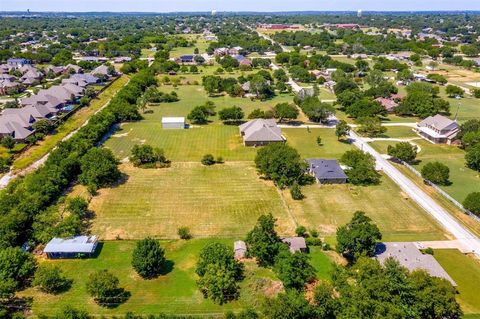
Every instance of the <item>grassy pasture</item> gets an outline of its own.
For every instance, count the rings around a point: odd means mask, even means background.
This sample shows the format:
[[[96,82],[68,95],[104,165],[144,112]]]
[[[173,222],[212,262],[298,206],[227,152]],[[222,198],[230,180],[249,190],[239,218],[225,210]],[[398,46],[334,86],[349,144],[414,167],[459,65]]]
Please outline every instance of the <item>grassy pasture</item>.
[[[73,285],[69,291],[58,295],[49,295],[31,288],[21,294],[25,296],[33,296],[34,301],[32,309],[34,315],[43,314],[54,314],[67,305],[85,309],[92,315],[98,316],[105,315],[123,315],[129,311],[145,314],[157,314],[161,312],[180,314],[220,314],[228,310],[237,310],[246,306],[244,299],[250,298],[255,293],[249,286],[259,278],[275,279],[274,273],[269,270],[261,269],[249,262],[246,268],[246,279],[241,283],[242,289],[240,299],[221,306],[203,298],[196,285],[195,265],[200,251],[204,246],[213,241],[222,242],[229,245],[233,245],[233,240],[199,239],[188,241],[162,241],[162,245],[166,251],[166,257],[173,263],[173,269],[167,274],[151,280],[145,280],[138,276],[131,266],[131,255],[135,245],[135,241],[108,241],[103,243],[98,257],[90,259],[76,260],[44,260],[40,262],[58,265],[68,277],[74,280]],[[120,285],[130,292],[131,296],[126,303],[122,304],[115,308],[102,308],[96,304],[86,291],[85,285],[89,275],[95,271],[107,269],[120,278]]]
[[[306,197],[301,201],[294,201],[288,192],[283,193],[289,207],[298,224],[316,228],[324,237],[335,237],[336,228],[348,222],[357,210],[364,211],[378,225],[384,236],[384,240],[391,241],[428,240],[433,240],[445,238],[444,231],[420,208],[389,179],[384,176],[380,185],[376,186],[362,187],[350,185],[322,185],[316,184],[304,187],[302,191]]]
[[[98,317],[104,315],[123,315],[129,311],[144,315],[164,313],[196,315],[201,316],[222,316],[227,311],[231,310],[236,311],[248,307],[258,307],[265,295],[264,289],[272,293],[278,291],[278,280],[272,270],[258,267],[253,261],[245,261],[245,278],[240,284],[240,298],[221,306],[203,298],[196,285],[197,278],[194,271],[200,250],[206,245],[212,242],[221,242],[233,247],[233,239],[195,239],[188,241],[162,241],[161,245],[165,250],[167,259],[172,263],[173,267],[171,271],[155,279],[145,280],[139,277],[131,266],[131,257],[136,241],[108,241],[101,243],[101,249],[97,257],[89,259],[39,260],[40,264],[47,263],[59,266],[69,278],[74,280],[71,290],[58,295],[51,295],[43,293],[31,287],[19,295],[33,297],[32,314],[36,316],[43,314],[51,315],[68,305],[88,311],[93,316]],[[124,303],[115,308],[103,308],[94,303],[86,291],[85,285],[89,275],[95,271],[107,269],[119,278],[121,286],[131,293],[131,297]],[[332,259],[321,251],[314,248],[310,254],[319,278],[329,280],[332,267]]]
[[[140,239],[146,236],[153,236],[159,238],[177,238],[177,228],[184,226],[189,227],[195,237],[243,237],[253,226],[260,215],[270,213],[278,218],[278,232],[284,234],[293,234],[295,226],[284,207],[279,194],[273,184],[260,180],[252,163],[237,162],[228,163],[205,168],[201,163],[173,163],[172,168],[160,169],[138,169],[128,165],[122,165],[121,169],[129,177],[125,183],[114,188],[100,190],[100,194],[92,199],[90,207],[96,215],[92,225],[92,232],[104,239],[114,239],[117,235],[126,239]]]
[[[434,257],[457,283],[459,295],[458,296],[458,301],[462,307],[462,310],[467,314],[476,314],[480,317],[480,294],[478,294],[478,287],[480,284],[480,264],[477,260],[470,256],[466,256],[459,251],[454,249],[447,249],[443,250],[435,250]],[[467,318],[474,318],[473,316]]]

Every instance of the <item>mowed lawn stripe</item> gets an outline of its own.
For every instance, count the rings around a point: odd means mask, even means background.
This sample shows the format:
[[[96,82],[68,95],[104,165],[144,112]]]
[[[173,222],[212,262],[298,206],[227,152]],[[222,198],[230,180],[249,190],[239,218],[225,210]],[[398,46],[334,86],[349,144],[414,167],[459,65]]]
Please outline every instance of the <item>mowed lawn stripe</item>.
[[[198,163],[174,163],[171,168],[153,170],[133,168],[129,165],[122,165],[122,169],[129,177],[126,183],[114,188],[101,190],[99,195],[93,198],[90,208],[97,214],[93,221],[92,232],[106,239],[122,238],[135,239],[151,236],[162,238],[176,238],[178,227],[188,226],[196,237],[243,237],[253,226],[261,214],[271,213],[278,218],[278,232],[289,234],[293,233],[294,225],[284,208],[278,193],[272,184],[259,179],[252,163],[237,162],[205,167]]]

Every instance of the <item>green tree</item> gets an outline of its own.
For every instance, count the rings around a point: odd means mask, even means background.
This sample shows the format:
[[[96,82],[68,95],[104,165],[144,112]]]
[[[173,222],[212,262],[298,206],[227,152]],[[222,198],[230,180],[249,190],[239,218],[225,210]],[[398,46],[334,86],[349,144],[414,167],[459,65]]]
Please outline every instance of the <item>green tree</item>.
[[[138,241],[132,255],[132,265],[136,272],[142,277],[148,279],[154,278],[165,272],[166,265],[166,261],[164,249],[160,245],[159,241],[151,238],[145,238],[145,239]]]
[[[468,210],[476,215],[480,215],[480,192],[473,192],[469,194],[468,194],[463,203],[463,206]]]
[[[91,274],[86,284],[87,291],[97,304],[104,307],[114,307],[119,304],[123,303],[129,298],[130,294],[123,288],[119,287],[119,279],[115,276],[106,270],[100,270]]]
[[[457,86],[453,85],[447,85],[446,90],[447,95],[450,97],[454,97],[458,96],[463,97],[464,93],[464,90],[461,88]]]
[[[314,292],[314,296],[313,300],[315,307],[315,311],[319,318],[328,319],[335,319],[335,313],[337,306],[337,302],[334,296],[334,289],[332,285],[328,282],[322,281],[315,287]]]
[[[300,155],[294,148],[282,143],[272,143],[258,150],[255,160],[256,167],[259,173],[269,179],[274,181],[277,186],[281,188],[292,185],[295,181],[299,182],[302,178],[304,174],[306,164],[301,159]]]
[[[276,105],[275,104],[274,110],[275,118],[279,119],[280,123],[281,122],[285,119],[290,120],[296,119],[298,117],[299,113],[298,109],[294,105],[287,103],[280,103]]]
[[[279,250],[281,243],[280,239],[275,230],[276,219],[270,214],[266,215],[263,215],[259,217],[257,222],[253,229],[247,234],[246,241],[249,255],[256,258],[258,264],[263,267],[274,265],[274,260]]]
[[[8,135],[6,136],[4,136],[1,140],[1,145],[10,150],[15,146],[15,141],[12,136]]]
[[[42,265],[37,270],[33,281],[33,285],[38,287],[44,292],[52,294],[56,294],[64,291],[70,288],[73,281],[64,275],[61,270],[58,266],[54,266]]]
[[[243,279],[243,265],[237,262],[234,258],[233,251],[223,244],[219,243],[211,243],[204,247],[201,252],[197,263],[196,272],[200,278],[197,283],[200,289],[206,298],[212,299],[215,303],[223,304],[229,300],[237,298],[239,288],[237,282]]]
[[[480,171],[480,144],[470,147],[467,151],[465,155],[466,165],[470,168],[477,171]]]
[[[381,120],[377,117],[361,117],[363,118],[359,118],[357,122],[361,125],[358,129],[358,132],[368,137],[376,137],[380,136],[387,131],[386,127],[382,125]]]
[[[204,124],[208,123],[208,117],[209,115],[207,109],[203,106],[195,106],[188,115],[187,118],[189,120],[193,123],[196,124]]]
[[[67,306],[64,308],[58,313],[52,318],[54,319],[91,319],[92,317],[85,311],[76,309],[71,306]]]
[[[244,117],[244,113],[241,107],[233,106],[229,108],[225,108],[219,111],[219,119],[225,122],[231,122],[229,121],[237,122],[243,119]]]
[[[474,97],[480,99],[480,89],[473,89],[472,93]]]
[[[98,188],[106,186],[116,182],[120,179],[121,175],[116,163],[118,163],[111,150],[104,148],[98,148],[94,147],[87,152],[80,160],[81,175],[79,175],[79,179],[82,184],[88,186],[92,191],[96,191]]]
[[[298,252],[292,254],[288,249],[284,249],[276,256],[275,261],[274,270],[278,277],[283,283],[285,288],[290,289],[303,290],[305,284],[315,279],[316,271],[310,263],[308,255]]]
[[[297,181],[292,186],[290,190],[291,195],[294,200],[300,200],[304,198],[304,196],[301,190],[301,188]]]
[[[359,257],[364,256],[372,257],[375,253],[377,242],[381,240],[382,236],[378,228],[364,212],[357,211],[350,222],[345,225],[338,228],[336,236],[337,242],[337,252],[343,255],[352,262],[355,262]]]
[[[23,251],[17,247],[10,247],[0,250],[0,281],[4,281],[12,285],[15,289],[19,289],[28,286],[34,274],[37,267],[37,264],[33,255]]]
[[[238,298],[239,294],[239,287],[233,272],[227,269],[224,265],[218,263],[215,263],[207,265],[205,273],[197,282],[197,283],[205,298],[209,298],[214,302],[220,305],[230,300]]]
[[[339,120],[336,126],[335,133],[335,134],[337,137],[337,139],[340,139],[345,137],[348,136],[348,135],[350,131],[350,127],[347,122],[343,120]]]
[[[36,121],[32,126],[33,128],[36,132],[46,134],[50,132],[54,127],[51,122],[47,119],[43,119]]]
[[[293,290],[287,292],[278,294],[275,298],[267,298],[262,306],[262,311],[266,319],[305,319],[316,318],[314,307],[308,303],[308,301],[304,298],[303,294]]]
[[[160,165],[164,165],[168,163],[168,161],[165,156],[163,150],[159,148],[153,148],[152,146],[144,144],[145,145],[134,145],[131,151],[131,155],[129,159],[136,167],[148,167],[152,165],[157,163]]]
[[[449,176],[450,171],[448,166],[437,161],[434,162],[430,162],[425,165],[421,170],[421,174],[424,179],[428,180],[433,183],[440,185],[450,185]]]
[[[375,159],[369,154],[364,153],[359,150],[351,150],[343,154],[340,160],[340,162],[349,167],[346,171],[346,174],[348,177],[349,182],[355,185],[363,185],[378,184],[380,180],[380,175],[375,169]]]
[[[408,142],[402,142],[398,143],[394,146],[389,145],[387,149],[387,151],[388,155],[405,162],[410,163],[414,161],[417,155],[417,149],[418,149],[416,145],[413,145]]]
[[[85,218],[88,212],[88,203],[83,197],[77,196],[68,200],[67,205],[67,210],[72,214],[77,216],[82,219],[83,218]]]

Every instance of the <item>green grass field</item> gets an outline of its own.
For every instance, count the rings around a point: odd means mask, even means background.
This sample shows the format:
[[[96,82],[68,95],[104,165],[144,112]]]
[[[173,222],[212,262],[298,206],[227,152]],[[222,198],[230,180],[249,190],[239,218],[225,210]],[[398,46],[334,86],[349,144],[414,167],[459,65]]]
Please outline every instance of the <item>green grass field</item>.
[[[67,305],[85,309],[92,315],[122,315],[130,311],[143,314],[173,313],[178,314],[220,314],[228,310],[240,309],[246,306],[243,299],[249,299],[254,292],[248,286],[252,284],[256,278],[276,278],[270,270],[261,269],[250,263],[246,267],[247,278],[241,284],[242,288],[240,299],[221,306],[203,298],[196,285],[195,265],[200,251],[204,246],[213,241],[223,242],[229,245],[233,244],[233,240],[207,240],[197,239],[186,242],[182,241],[163,241],[161,245],[165,248],[167,260],[173,262],[173,270],[167,274],[151,280],[145,280],[138,276],[131,266],[131,255],[135,245],[135,241],[122,241],[104,242],[98,257],[89,259],[47,260],[41,262],[57,265],[63,270],[68,277],[74,280],[71,290],[58,295],[50,295],[31,288],[21,294],[25,296],[33,296],[34,300],[32,309],[34,315],[43,314],[54,314]],[[127,302],[113,309],[103,308],[96,304],[86,291],[85,285],[89,275],[95,271],[107,269],[120,278],[120,285],[130,292],[131,296]]]
[[[248,307],[256,307],[261,303],[265,295],[265,290],[271,289],[272,293],[278,290],[278,280],[271,270],[259,267],[251,261],[245,261],[245,278],[240,284],[240,298],[221,306],[203,298],[196,285],[197,278],[194,271],[200,250],[210,242],[221,242],[233,247],[233,240],[227,239],[194,239],[189,241],[162,241],[161,245],[165,249],[166,257],[173,265],[173,269],[167,274],[151,280],[145,280],[138,276],[131,266],[131,255],[135,245],[135,241],[108,241],[100,244],[101,250],[97,257],[89,259],[40,260],[41,264],[45,263],[57,265],[63,270],[66,276],[74,280],[73,284],[69,291],[58,295],[45,294],[34,288],[21,292],[21,296],[33,297],[32,313],[35,317],[40,314],[54,314],[67,305],[86,310],[92,316],[111,315],[123,315],[129,311],[144,315],[164,313],[172,313],[178,315],[184,314],[204,316],[219,316],[229,310],[238,310]],[[99,307],[88,294],[84,285],[93,271],[107,269],[119,278],[121,286],[131,293],[131,297],[125,303],[111,309]],[[310,254],[319,278],[329,280],[332,267],[331,259],[320,250],[313,248]]]
[[[339,159],[345,152],[355,148],[351,144],[339,142],[335,134],[335,130],[327,128],[312,128],[308,130],[305,128],[289,128],[287,129],[282,129],[282,133],[287,139],[287,143],[296,149],[304,159],[316,158]],[[319,147],[316,140],[319,136],[322,140],[322,145]]]
[[[172,168],[160,169],[139,169],[126,165],[122,165],[122,171],[129,176],[126,183],[110,189],[101,189],[99,195],[93,198],[90,207],[96,214],[91,231],[104,239],[115,239],[117,235],[127,239],[140,239],[146,236],[153,236],[159,238],[177,238],[177,228],[184,226],[189,227],[195,237],[243,237],[253,226],[260,215],[270,213],[278,218],[278,231],[283,234],[293,234],[295,225],[283,206],[282,201],[275,187],[259,178],[253,164],[238,162],[206,167],[199,163],[173,163]]]
[[[480,284],[480,263],[472,257],[467,256],[456,250],[435,250],[434,256],[435,258],[455,281],[457,283],[459,292],[458,299],[463,311],[467,314],[476,314],[480,317],[480,295],[478,292],[478,288]]]
[[[422,162],[414,166],[420,171],[423,166],[429,162],[439,161],[446,165],[450,168],[450,180],[452,184],[448,186],[441,186],[441,188],[461,203],[469,193],[480,191],[480,178],[478,173],[470,169],[465,166],[464,151],[456,146],[442,145],[436,145],[422,139],[413,141],[422,149],[416,158]],[[389,144],[395,144],[395,142],[381,141],[377,141],[370,144],[381,153],[386,153],[386,150]]]
[[[133,145],[145,143],[163,149],[167,158],[175,162],[184,161],[192,161],[199,162],[204,155],[210,153],[216,157],[221,156],[228,161],[238,161],[253,160],[256,152],[254,148],[245,147],[241,137],[237,126],[210,125],[183,130],[165,130],[161,128],[160,120],[150,121],[146,120],[139,123],[128,123],[122,124],[121,129],[105,143],[105,147],[112,149],[116,156],[120,158],[124,158],[130,156],[130,151]]]
[[[308,228],[315,227],[323,236],[334,237],[337,227],[347,223],[352,217],[354,212],[358,210],[364,211],[379,227],[386,241],[435,240],[445,238],[444,231],[420,208],[389,179],[383,175],[381,184],[377,186],[362,187],[350,185],[322,185],[316,184],[304,187],[302,191],[306,197],[301,201],[294,201],[288,192],[284,193],[288,206],[298,223]]]

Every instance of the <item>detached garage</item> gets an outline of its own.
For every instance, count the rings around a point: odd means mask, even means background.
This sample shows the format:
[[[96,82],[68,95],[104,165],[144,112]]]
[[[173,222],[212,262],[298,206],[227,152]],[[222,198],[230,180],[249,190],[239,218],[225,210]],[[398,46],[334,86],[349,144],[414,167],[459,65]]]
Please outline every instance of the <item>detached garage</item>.
[[[185,127],[185,118],[183,117],[163,117],[162,120],[162,127],[165,129],[184,129]]]

